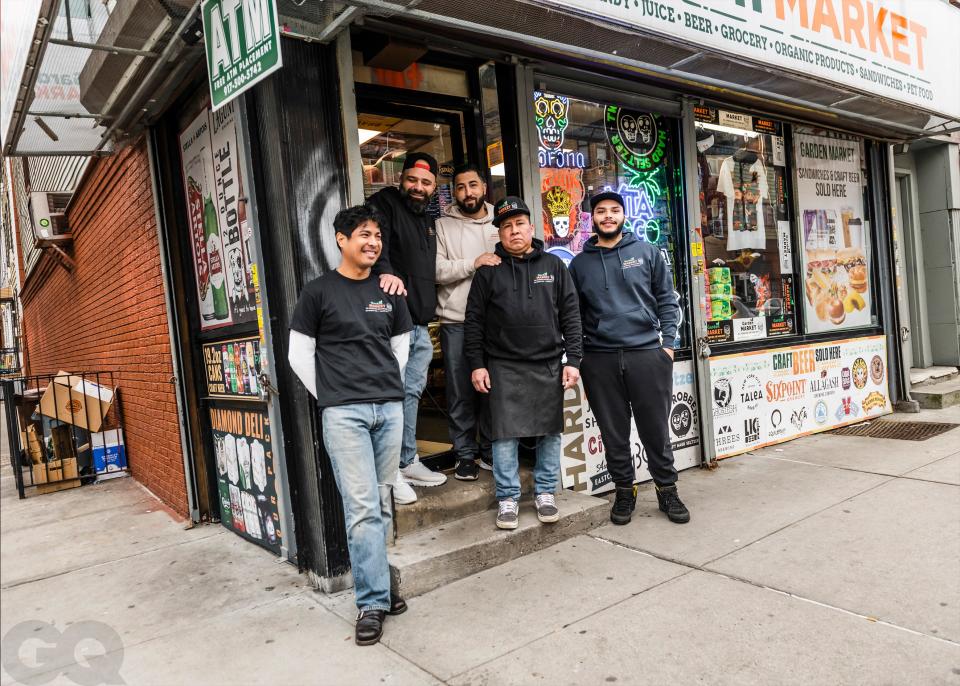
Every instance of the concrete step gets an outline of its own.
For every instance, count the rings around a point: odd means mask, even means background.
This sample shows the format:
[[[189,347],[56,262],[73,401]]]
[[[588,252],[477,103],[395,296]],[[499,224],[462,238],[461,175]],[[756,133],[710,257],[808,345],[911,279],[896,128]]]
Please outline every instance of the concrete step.
[[[543,524],[538,521],[531,497],[521,499],[519,527],[511,531],[496,529],[495,512],[491,509],[438,526],[427,528],[399,538],[389,552],[391,563],[399,569],[402,577],[401,591],[404,597],[413,597],[588,531],[608,521],[610,503],[605,499],[563,490],[556,498],[561,517],[557,523]]]
[[[398,538],[422,529],[439,525],[486,511],[496,505],[495,488],[492,472],[481,469],[478,481],[459,481],[454,478],[452,470],[444,470],[448,481],[440,486],[426,488],[414,487],[419,500],[409,505],[398,505],[396,509],[395,526]],[[523,492],[532,489],[532,474],[529,468],[521,467],[521,484]]]
[[[953,377],[946,380],[933,384],[911,389],[911,398],[919,402],[921,409],[941,409],[953,406],[960,405],[960,377]]]
[[[960,376],[960,371],[957,367],[943,366],[935,366],[926,368],[914,368],[910,370],[911,387],[916,388],[933,385]]]

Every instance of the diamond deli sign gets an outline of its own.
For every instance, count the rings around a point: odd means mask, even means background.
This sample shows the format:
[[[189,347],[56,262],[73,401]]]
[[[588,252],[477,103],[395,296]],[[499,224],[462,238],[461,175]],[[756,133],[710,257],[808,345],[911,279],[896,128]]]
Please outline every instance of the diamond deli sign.
[[[280,36],[276,0],[203,0],[201,9],[203,21],[205,47],[210,88],[212,109],[216,110],[281,67]]]

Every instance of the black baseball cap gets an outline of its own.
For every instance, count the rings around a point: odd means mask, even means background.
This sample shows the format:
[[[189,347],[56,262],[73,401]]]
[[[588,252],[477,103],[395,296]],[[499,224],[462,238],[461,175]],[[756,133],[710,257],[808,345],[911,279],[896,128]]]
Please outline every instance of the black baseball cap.
[[[618,193],[611,190],[603,191],[592,196],[590,200],[591,213],[601,201],[608,200],[612,200],[618,203],[622,207],[626,207],[622,196]]]
[[[431,172],[435,178],[438,174],[438,164],[436,159],[428,153],[416,152],[407,155],[404,160],[402,170],[406,170],[412,168],[419,168]]]
[[[516,196],[508,196],[496,203],[494,210],[494,215],[492,222],[495,227],[499,228],[501,222],[510,217],[520,214],[525,214],[529,217],[530,211],[523,199]]]

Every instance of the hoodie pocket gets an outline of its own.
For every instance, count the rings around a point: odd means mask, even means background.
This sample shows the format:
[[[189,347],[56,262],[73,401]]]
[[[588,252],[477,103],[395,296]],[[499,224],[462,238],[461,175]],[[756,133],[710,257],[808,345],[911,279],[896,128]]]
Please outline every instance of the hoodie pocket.
[[[597,328],[596,343],[608,344],[616,346],[631,345],[638,345],[638,339],[645,339],[649,335],[654,335],[658,326],[648,312],[646,307],[641,304],[630,310],[603,315],[599,318]]]

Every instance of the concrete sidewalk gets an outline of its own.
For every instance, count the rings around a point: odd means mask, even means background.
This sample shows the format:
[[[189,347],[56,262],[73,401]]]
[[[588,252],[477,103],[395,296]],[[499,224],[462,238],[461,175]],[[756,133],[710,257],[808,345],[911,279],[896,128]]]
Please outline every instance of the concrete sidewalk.
[[[36,664],[28,641],[19,654],[32,673],[25,683],[94,683],[111,672],[133,685],[216,683],[247,684],[641,684],[960,684],[960,428],[920,443],[821,434],[723,461],[717,471],[693,470],[681,475],[681,493],[693,513],[691,525],[674,526],[657,512],[652,488],[644,485],[634,522],[624,528],[610,525],[414,598],[406,615],[389,619],[383,643],[368,649],[354,646],[352,594],[327,596],[314,592],[294,569],[216,525],[186,529],[130,478],[18,502],[7,459],[0,483],[0,634],[29,620],[51,623],[58,632],[91,619],[108,625],[120,638],[90,632],[100,642],[118,641],[115,653],[79,663],[59,645]],[[960,407],[894,419],[960,422]],[[5,668],[0,684],[18,683]]]

